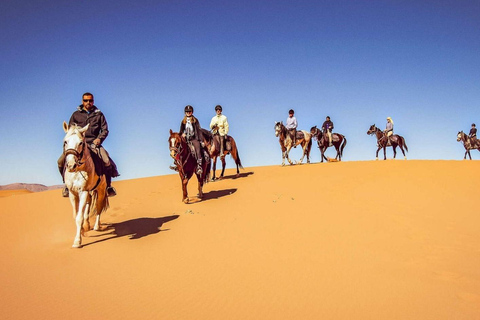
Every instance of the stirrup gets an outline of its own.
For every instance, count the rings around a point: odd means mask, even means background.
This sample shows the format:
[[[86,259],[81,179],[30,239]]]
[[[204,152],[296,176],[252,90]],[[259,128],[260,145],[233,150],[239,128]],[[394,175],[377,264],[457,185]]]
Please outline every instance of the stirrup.
[[[114,187],[107,187],[107,196],[109,197],[113,197],[117,195],[116,191]]]

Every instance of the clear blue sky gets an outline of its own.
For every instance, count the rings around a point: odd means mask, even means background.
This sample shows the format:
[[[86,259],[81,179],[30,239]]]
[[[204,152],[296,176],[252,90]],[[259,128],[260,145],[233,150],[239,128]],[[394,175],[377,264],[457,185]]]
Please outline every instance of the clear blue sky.
[[[384,129],[387,115],[395,120],[395,132],[405,137],[409,148],[408,159],[463,159],[463,147],[455,140],[458,130],[468,131],[472,122],[480,122],[480,1],[446,1],[181,1],[39,1],[7,0],[0,3],[0,185],[18,182],[52,185],[62,183],[55,163],[62,150],[63,124],[80,103],[82,92],[89,91],[95,94],[95,103],[107,117],[110,133],[104,145],[118,164],[122,179],[171,174],[167,141],[169,128],[177,132],[185,104],[191,104],[203,127],[207,128],[216,104],[222,105],[231,127],[230,134],[236,138],[243,164],[247,167],[281,164],[281,152],[273,127],[275,121],[285,121],[290,108],[295,109],[300,129],[322,124],[326,115],[330,115],[338,132],[345,134],[349,140],[343,156],[345,161],[372,160],[375,156],[375,139],[365,133],[372,123]],[[316,147],[312,149],[312,160],[318,163],[321,154]],[[297,160],[301,155],[298,147],[290,153]],[[230,156],[228,166],[234,166]],[[333,157],[333,149],[326,153]]]

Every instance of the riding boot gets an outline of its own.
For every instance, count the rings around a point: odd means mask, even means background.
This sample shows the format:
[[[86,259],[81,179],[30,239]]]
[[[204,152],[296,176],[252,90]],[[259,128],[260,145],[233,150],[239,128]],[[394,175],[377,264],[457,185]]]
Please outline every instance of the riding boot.
[[[202,167],[202,159],[197,159],[197,165],[196,174],[198,175],[202,175],[203,172]]]
[[[105,167],[105,173],[107,188],[107,196],[110,197],[117,195],[115,188],[111,186],[112,172],[112,167],[111,165],[107,167]]]
[[[224,151],[225,137],[223,136],[219,136],[220,144],[220,158],[223,159],[224,157]]]

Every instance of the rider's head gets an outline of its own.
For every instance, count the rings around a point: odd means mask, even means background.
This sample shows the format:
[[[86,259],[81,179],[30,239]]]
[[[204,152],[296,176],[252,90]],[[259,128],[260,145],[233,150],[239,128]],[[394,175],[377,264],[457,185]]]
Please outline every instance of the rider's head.
[[[292,109],[289,110],[289,115],[292,116],[294,115],[294,110]]]
[[[184,110],[186,115],[189,116],[191,116],[193,113],[193,107],[191,105],[187,105]]]
[[[473,123],[472,122],[472,127],[476,127],[477,126]]]
[[[88,111],[92,109],[94,104],[94,98],[93,94],[87,92],[83,94],[82,99],[82,104],[84,109]]]
[[[326,118],[327,121],[330,121],[330,117],[328,115]]]
[[[215,108],[215,112],[216,110],[217,114],[220,114],[222,111],[222,106],[220,105],[216,105]]]
[[[392,118],[391,117],[387,117],[387,121],[390,122],[392,121]]]

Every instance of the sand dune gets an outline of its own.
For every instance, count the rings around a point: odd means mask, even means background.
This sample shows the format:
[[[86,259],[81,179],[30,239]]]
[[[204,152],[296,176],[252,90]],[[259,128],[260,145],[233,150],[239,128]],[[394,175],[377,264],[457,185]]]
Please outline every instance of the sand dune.
[[[75,228],[69,200],[60,196],[60,190],[23,194],[0,198],[2,263],[0,267],[2,317],[6,319],[342,319],[478,319],[480,315],[480,242],[477,186],[480,176],[480,161],[412,161],[325,162],[324,164],[246,168],[237,179],[229,169],[226,179],[205,185],[205,200],[188,205],[181,202],[181,184],[177,175],[114,182],[119,196],[110,199],[111,207],[103,217],[106,229],[101,232],[90,231],[82,249],[71,249]],[[190,180],[189,195],[196,195],[196,181]]]

